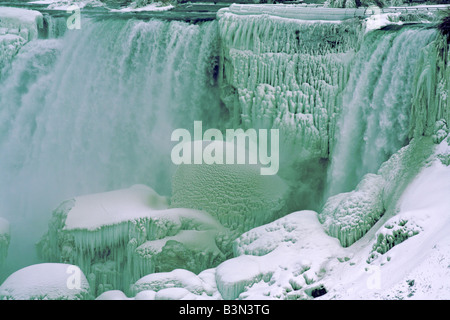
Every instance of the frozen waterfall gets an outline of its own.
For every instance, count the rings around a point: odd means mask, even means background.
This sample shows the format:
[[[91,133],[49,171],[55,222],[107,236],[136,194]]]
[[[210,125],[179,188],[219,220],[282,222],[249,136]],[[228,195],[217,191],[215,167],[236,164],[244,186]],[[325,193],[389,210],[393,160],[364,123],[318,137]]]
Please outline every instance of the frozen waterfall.
[[[416,93],[416,78],[426,66],[426,61],[422,56],[429,54],[427,47],[437,36],[436,30],[411,27],[401,29],[374,31],[368,34],[354,60],[348,83],[341,99],[342,109],[331,157],[326,196],[334,195],[352,190],[366,173],[375,173],[383,162],[390,156],[407,143],[409,138],[413,99]],[[426,109],[426,104],[419,107]]]
[[[282,6],[233,6],[218,11],[215,21],[178,22],[170,13],[151,19],[112,12],[85,16],[81,30],[67,30],[64,15],[32,13],[24,19],[9,18],[0,23],[0,284],[9,273],[10,277],[0,287],[0,297],[41,297],[16,278],[26,279],[39,271],[52,288],[64,288],[64,268],[77,265],[83,273],[80,297],[139,299],[201,298],[210,299],[314,299],[334,291],[333,297],[350,296],[355,277],[364,278],[368,265],[397,271],[394,278],[401,282],[409,256],[400,250],[419,239],[434,239],[434,232],[448,228],[446,219],[450,134],[450,55],[447,41],[433,23],[409,23],[418,17],[395,15],[395,23],[386,16],[367,18],[355,15],[358,9],[340,12],[342,21],[327,14],[340,9],[325,9],[327,15],[310,16],[305,20]],[[256,167],[201,164],[176,166],[171,162],[172,132],[179,128],[192,130],[194,121],[202,121],[204,129],[279,129],[279,170],[276,176],[261,176]],[[425,247],[410,245],[410,252],[427,252]],[[431,199],[422,209],[421,192]],[[64,290],[49,298],[67,296]],[[450,276],[446,262],[443,279]]]
[[[67,30],[62,38],[52,38],[61,23],[50,19],[48,23],[47,39],[38,39],[25,44],[12,62],[3,68],[0,80],[0,147],[2,158],[0,165],[0,213],[10,221],[13,234],[26,236],[11,244],[9,257],[22,265],[33,261],[33,244],[44,232],[50,213],[62,200],[89,193],[106,191],[141,183],[150,185],[163,194],[170,194],[170,180],[173,169],[170,159],[171,144],[169,135],[177,127],[190,128],[194,120],[203,120],[205,126],[218,126],[221,106],[215,81],[218,58],[218,39],[217,22],[213,21],[195,25],[176,21],[171,22],[155,20],[148,21],[113,19],[85,20],[81,30]]]

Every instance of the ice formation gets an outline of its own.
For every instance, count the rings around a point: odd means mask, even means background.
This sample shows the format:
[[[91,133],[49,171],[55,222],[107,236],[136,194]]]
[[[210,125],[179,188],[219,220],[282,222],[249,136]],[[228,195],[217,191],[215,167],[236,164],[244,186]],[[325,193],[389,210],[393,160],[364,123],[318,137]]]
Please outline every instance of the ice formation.
[[[330,197],[325,204],[320,214],[320,220],[329,234],[339,239],[342,245],[346,247],[349,246],[366,234],[385,213],[393,211],[399,197],[408,184],[427,162],[433,151],[433,143],[431,137],[419,137],[411,141],[409,145],[401,149],[382,165],[376,174],[366,174],[358,185],[355,190]]]
[[[43,15],[38,11],[22,9],[11,7],[0,7],[0,75],[5,65],[9,64],[12,59],[23,45],[27,42],[38,38],[39,32],[42,31],[43,25]]]
[[[360,26],[356,23],[337,22],[333,23],[323,22],[310,23],[306,21],[265,16],[240,16],[224,11],[219,14],[219,25],[223,47],[222,56],[223,61],[222,98],[229,109],[235,123],[241,123],[245,127],[265,128],[270,127],[280,128],[283,132],[279,136],[284,136],[294,145],[291,150],[298,149],[296,156],[306,153],[306,157],[327,157],[329,139],[333,134],[335,117],[339,107],[336,103],[336,96],[344,89],[348,76],[348,67],[355,50],[357,50],[360,38]]]
[[[0,217],[0,268],[2,267],[5,261],[7,256],[10,239],[10,229],[9,222],[5,219]]]
[[[30,41],[38,38],[39,30],[43,28],[43,15],[39,11],[23,9],[11,7],[0,7],[0,27],[1,33],[5,34],[14,34],[18,35],[27,41]]]
[[[227,235],[227,230],[215,219],[206,213],[198,210],[174,208],[168,209],[167,199],[156,194],[151,188],[141,185],[137,185],[126,189],[77,197],[61,204],[53,213],[53,217],[49,224],[49,229],[38,245],[40,256],[47,261],[54,261],[77,264],[87,276],[93,290],[99,294],[107,290],[118,289],[128,292],[128,286],[144,275],[155,272],[170,271],[177,268],[184,268],[198,272],[215,266],[227,257],[218,247],[221,243],[220,236]]]
[[[91,297],[90,292],[89,284],[85,276],[79,267],[70,264],[50,263],[43,263],[26,267],[15,272],[6,279],[0,287],[0,300],[83,300]]]
[[[216,277],[217,287],[223,299],[292,299],[311,298],[311,293],[320,286],[320,279],[327,271],[327,264],[334,259],[345,259],[345,253],[337,241],[325,234],[315,212],[311,211],[298,211],[290,214],[271,223],[251,230],[245,233],[235,241],[234,246],[235,258],[225,261],[216,268]]]
[[[449,259],[448,252],[450,241],[448,236],[450,203],[447,195],[450,189],[450,169],[445,159],[448,159],[450,137],[446,137],[439,145],[432,145],[432,151],[427,160],[412,171],[419,173],[409,177],[403,174],[400,179],[408,180],[406,188],[401,188],[393,210],[389,212],[359,241],[347,249],[349,260],[334,267],[332,271],[322,280],[325,286],[329,288],[328,297],[338,299],[448,299],[450,285]],[[409,153],[410,161],[421,153]],[[386,192],[391,192],[397,187],[392,183]],[[406,173],[407,169],[395,170]],[[339,282],[335,277],[339,275]]]
[[[275,175],[260,175],[260,164],[204,164],[183,164],[179,165],[173,177],[172,188],[171,207],[182,207],[203,210],[216,217],[223,226],[239,234],[252,228],[276,219],[280,214],[285,205],[288,194],[288,188],[285,182],[279,177]]]

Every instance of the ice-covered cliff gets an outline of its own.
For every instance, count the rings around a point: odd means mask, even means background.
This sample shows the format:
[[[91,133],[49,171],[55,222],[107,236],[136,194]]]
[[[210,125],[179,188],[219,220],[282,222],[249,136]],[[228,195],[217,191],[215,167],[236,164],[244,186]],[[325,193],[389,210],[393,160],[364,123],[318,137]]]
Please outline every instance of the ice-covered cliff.
[[[85,273],[93,291],[98,294],[110,289],[120,289],[128,292],[130,285],[143,276],[155,272],[171,271],[177,268],[182,268],[197,272],[215,266],[226,258],[225,254],[219,248],[221,242],[220,237],[226,236],[227,230],[215,219],[205,212],[191,209],[169,208],[167,199],[156,194],[152,189],[142,185],[137,185],[126,189],[77,197],[62,203],[54,212],[47,232],[40,241],[37,247],[43,261],[50,261],[75,264]]]
[[[153,20],[148,22],[107,19],[87,21],[80,33],[67,33],[60,39],[40,39],[28,41],[5,66],[0,89],[0,149],[5,156],[0,164],[0,205],[19,235],[35,232],[35,221],[41,222],[50,203],[67,198],[54,212],[38,248],[41,260],[79,266],[87,279],[84,288],[100,299],[302,299],[419,297],[430,289],[433,296],[448,297],[448,225],[449,106],[450,75],[448,42],[430,21],[406,26],[401,19],[300,20],[271,15],[245,15],[222,9],[216,21],[194,24]],[[256,168],[213,165],[171,166],[169,140],[173,128],[192,126],[192,121],[202,119],[210,128],[271,128],[280,129],[280,177],[262,177]],[[8,297],[35,297],[34,292],[13,278],[4,285]],[[123,185],[143,182],[173,195],[170,200],[142,184],[123,190]],[[52,266],[27,269],[25,274],[53,270]],[[54,267],[59,276],[55,288],[63,286],[62,267]],[[46,292],[45,284],[39,283],[39,292]],[[46,37],[58,36],[59,32],[50,32]],[[29,225],[19,225],[21,216]],[[55,283],[42,277],[52,288]],[[439,284],[434,273],[444,280]]]

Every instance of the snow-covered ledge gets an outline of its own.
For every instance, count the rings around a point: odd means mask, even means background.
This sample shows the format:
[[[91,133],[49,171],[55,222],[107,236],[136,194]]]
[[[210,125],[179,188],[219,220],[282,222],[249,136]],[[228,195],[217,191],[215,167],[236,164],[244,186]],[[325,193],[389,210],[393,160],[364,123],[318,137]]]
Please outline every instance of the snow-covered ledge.
[[[335,21],[344,20],[354,18],[366,18],[373,15],[389,13],[412,13],[421,11],[430,12],[449,9],[450,5],[437,5],[406,7],[398,7],[380,8],[376,7],[360,8],[333,8],[321,7],[301,4],[297,5],[269,4],[258,4],[254,5],[250,4],[233,4],[227,8],[220,9],[218,13],[219,17],[223,12],[229,12],[240,15],[260,15],[264,14],[286,18],[305,20],[312,20]]]
[[[0,7],[0,35],[9,34],[14,34],[19,36],[23,38],[28,41],[38,38],[38,30],[43,28],[43,16],[39,11],[18,8],[10,7]]]

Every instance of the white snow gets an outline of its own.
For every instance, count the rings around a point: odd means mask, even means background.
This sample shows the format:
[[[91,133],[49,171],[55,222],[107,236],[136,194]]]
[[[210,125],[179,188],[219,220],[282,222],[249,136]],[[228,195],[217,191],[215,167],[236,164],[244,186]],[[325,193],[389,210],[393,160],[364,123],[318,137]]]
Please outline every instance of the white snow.
[[[100,0],[40,0],[36,1],[31,1],[27,3],[34,4],[40,4],[44,5],[48,4],[47,10],[48,9],[49,9],[65,11],[74,7],[75,6],[79,8],[80,9],[87,7],[87,6],[98,7],[104,6],[104,2],[103,4]]]
[[[6,33],[14,33],[19,35],[27,41],[35,39],[38,37],[38,29],[43,28],[43,15],[38,11],[19,8],[9,7],[0,7],[0,29],[7,28]]]
[[[404,24],[400,21],[396,22],[393,22],[392,17],[398,16],[401,14],[399,13],[382,13],[384,14],[379,13],[381,14],[376,14],[366,18],[366,32],[373,30],[379,29],[388,25],[400,25]]]
[[[117,224],[126,221],[151,216],[154,210],[168,209],[168,199],[159,195],[149,187],[142,185],[136,185],[126,189],[108,192],[75,197],[75,205],[70,211],[65,222],[65,230],[80,229],[94,230],[104,226]]]
[[[326,272],[326,266],[329,261],[338,259],[344,259],[345,253],[337,240],[325,234],[322,227],[317,218],[317,213],[312,211],[295,212],[266,225],[250,230],[237,239],[235,243],[235,253],[240,256],[226,261],[217,267],[216,276],[217,286],[224,299],[246,298],[251,299],[287,299],[295,297],[307,297],[308,289],[317,286],[317,283]]]
[[[76,266],[67,264],[51,263],[44,263],[29,266],[15,272],[6,279],[0,287],[0,299],[13,300],[75,300],[84,299],[89,296],[89,285],[86,278],[80,269]]]
[[[69,261],[74,264],[79,265],[88,277],[93,291],[98,294],[113,289],[122,289],[128,294],[128,286],[144,275],[157,271],[169,271],[179,267],[199,271],[215,266],[226,258],[223,251],[228,244],[227,236],[228,232],[217,220],[204,211],[182,208],[167,208],[168,202],[167,198],[160,196],[148,186],[136,185],[130,188],[77,197],[63,203],[54,211],[49,230],[38,244],[38,250],[42,258],[62,262]]]
[[[140,279],[132,286],[131,291],[135,295],[141,292],[150,290],[159,293],[161,290],[174,288],[183,289],[182,294],[191,293],[197,295],[206,294],[204,295],[212,296],[214,292],[214,288],[204,281],[198,276],[196,274],[186,270],[180,269],[176,269],[170,272],[158,273],[147,275]]]

